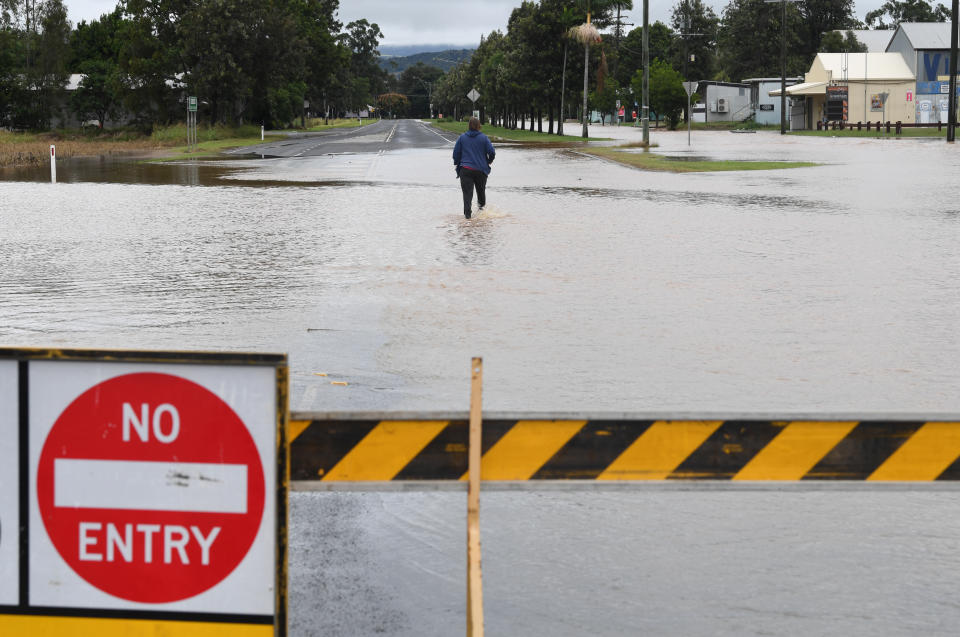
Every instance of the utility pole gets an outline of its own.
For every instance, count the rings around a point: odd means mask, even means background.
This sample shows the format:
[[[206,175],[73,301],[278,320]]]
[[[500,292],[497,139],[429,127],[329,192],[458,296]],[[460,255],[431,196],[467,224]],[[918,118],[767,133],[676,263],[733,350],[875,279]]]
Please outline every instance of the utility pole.
[[[960,0],[953,0],[952,4],[951,39],[951,45],[949,69],[949,98],[948,103],[949,113],[948,118],[947,141],[951,143],[955,141],[955,131],[957,123],[957,117],[956,113],[957,105],[957,89],[958,43],[958,4],[960,4]]]
[[[649,61],[649,0],[643,0],[643,19],[642,42],[642,54],[643,68],[642,91],[641,99],[642,105],[642,109],[641,114],[643,126],[643,140],[644,144],[649,145],[649,78],[650,74]]]

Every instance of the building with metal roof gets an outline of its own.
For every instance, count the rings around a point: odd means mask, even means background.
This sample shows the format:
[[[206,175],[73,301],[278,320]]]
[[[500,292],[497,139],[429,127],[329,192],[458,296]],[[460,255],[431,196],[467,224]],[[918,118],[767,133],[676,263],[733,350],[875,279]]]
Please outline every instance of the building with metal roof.
[[[791,97],[791,130],[815,128],[815,121],[901,121],[905,123],[916,121],[913,101],[915,86],[915,76],[899,53],[818,53],[805,77],[804,82],[787,88],[787,95]],[[771,96],[780,96],[780,90],[769,91]]]
[[[891,38],[887,51],[900,53],[916,78],[914,106],[916,121],[921,123],[946,122],[948,118],[949,76],[949,57],[951,38],[951,24],[938,23],[901,23]]]
[[[887,48],[894,33],[894,30],[884,30],[880,29],[872,30],[837,30],[840,34],[845,36],[848,33],[852,33],[860,43],[867,47],[867,52],[873,53],[886,52]]]

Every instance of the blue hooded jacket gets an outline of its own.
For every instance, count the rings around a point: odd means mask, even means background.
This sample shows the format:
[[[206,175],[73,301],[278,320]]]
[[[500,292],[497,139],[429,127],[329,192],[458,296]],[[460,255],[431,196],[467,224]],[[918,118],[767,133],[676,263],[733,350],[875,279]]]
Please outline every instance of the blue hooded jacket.
[[[495,151],[488,137],[479,131],[469,130],[458,138],[453,151],[453,160],[456,167],[465,167],[484,172],[488,176],[491,170],[489,164],[493,162],[495,155]]]

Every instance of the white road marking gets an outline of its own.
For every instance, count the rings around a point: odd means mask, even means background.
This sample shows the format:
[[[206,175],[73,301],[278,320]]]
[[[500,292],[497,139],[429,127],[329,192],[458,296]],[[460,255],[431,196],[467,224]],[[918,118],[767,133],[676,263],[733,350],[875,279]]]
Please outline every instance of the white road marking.
[[[426,130],[440,137],[447,143],[453,144],[456,143],[448,139],[441,134],[422,122],[419,122]]]

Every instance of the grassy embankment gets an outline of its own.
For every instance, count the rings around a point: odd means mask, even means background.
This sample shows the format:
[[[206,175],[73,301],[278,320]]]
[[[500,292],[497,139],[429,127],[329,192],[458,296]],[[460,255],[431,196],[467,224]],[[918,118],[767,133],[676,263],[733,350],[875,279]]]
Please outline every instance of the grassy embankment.
[[[325,123],[323,118],[310,118],[306,120],[306,129],[296,129],[303,130],[307,132],[319,132],[335,128],[347,128],[352,127],[365,126],[379,122],[379,118],[371,118],[360,120],[354,118],[348,119],[332,119]]]
[[[215,156],[224,149],[260,143],[260,126],[245,126],[237,127],[200,125],[197,132],[198,146],[195,151],[188,151],[184,143],[186,139],[186,127],[183,123],[170,126],[155,128],[150,136],[128,128],[99,130],[60,130],[38,133],[17,133],[0,131],[0,166],[37,165],[49,161],[49,145],[55,145],[58,159],[65,159],[73,157],[119,154],[161,154],[167,159],[200,158]],[[321,120],[316,120],[320,124],[308,130],[324,130],[333,128],[357,126],[357,120],[331,120],[328,125],[323,125]],[[276,135],[268,135],[266,139],[279,139]],[[364,125],[377,121],[365,120]]]
[[[636,149],[645,149],[644,144],[635,142],[611,147],[594,147],[590,146],[578,147],[578,151],[587,154],[644,170],[682,173],[692,172],[750,170],[765,170],[814,166],[818,164],[807,162],[714,161],[694,161],[680,160],[648,152],[636,152]],[[483,127],[483,132],[493,139],[528,142],[583,141],[581,137],[551,135],[543,133],[505,129],[488,125]],[[467,123],[430,120],[433,125],[452,132],[465,132]],[[591,138],[587,141],[597,141],[602,138]],[[730,123],[726,123],[726,129],[732,128]]]
[[[487,124],[482,126],[482,132],[495,141],[538,142],[582,142],[586,140],[579,136],[560,135],[517,129],[509,129]],[[423,120],[443,130],[456,133],[464,133],[467,129],[467,123],[448,120],[434,120]],[[594,141],[602,140],[605,138],[590,138],[586,141]],[[579,130],[579,124],[572,125]],[[569,130],[570,124],[564,124]]]
[[[809,162],[739,161],[735,160],[688,160],[684,158],[674,158],[650,152],[645,149],[640,152],[631,152],[624,150],[637,146],[629,145],[582,149],[581,152],[644,170],[652,171],[682,173],[699,172],[768,170],[817,166],[817,163]]]

